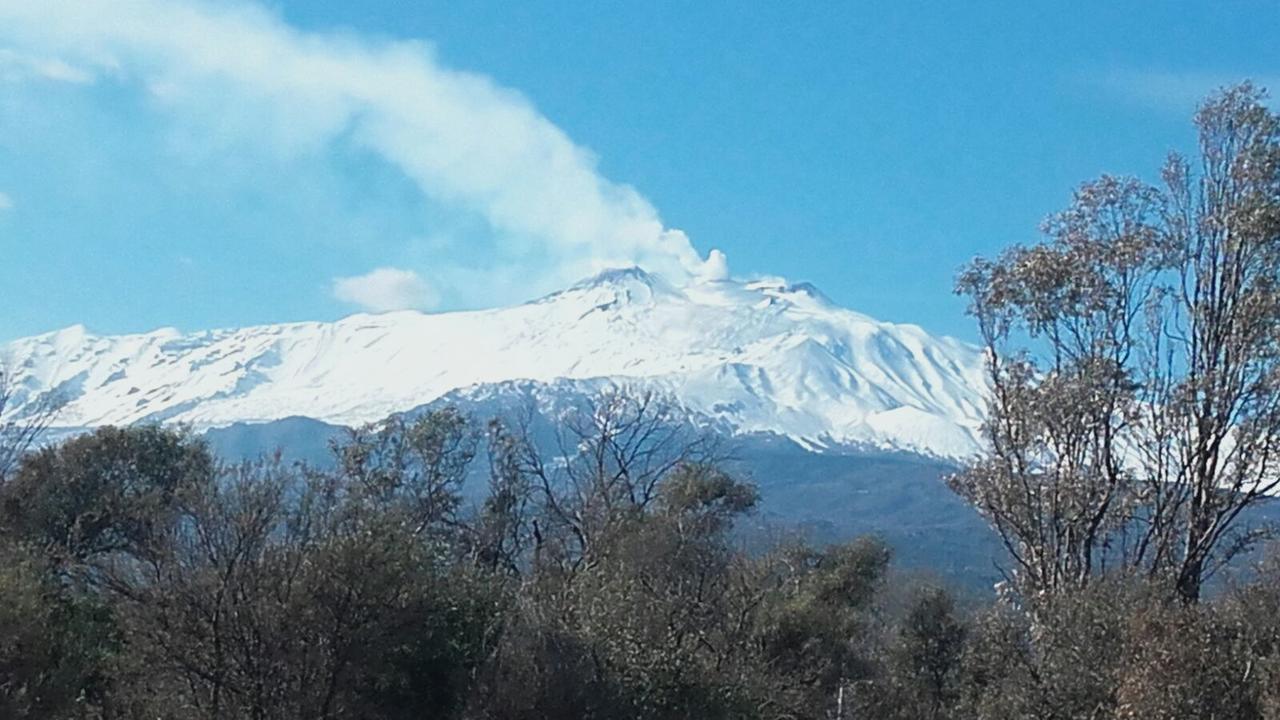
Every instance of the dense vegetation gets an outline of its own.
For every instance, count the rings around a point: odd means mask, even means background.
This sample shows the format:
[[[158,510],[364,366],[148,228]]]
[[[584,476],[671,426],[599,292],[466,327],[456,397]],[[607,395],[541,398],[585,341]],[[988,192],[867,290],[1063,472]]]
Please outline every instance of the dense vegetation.
[[[820,549],[790,543],[762,556],[735,551],[729,530],[756,502],[754,490],[715,469],[713,449],[688,436],[651,401],[616,394],[566,423],[570,462],[543,460],[519,433],[493,422],[483,434],[457,412],[441,411],[358,431],[334,448],[340,469],[325,473],[272,461],[220,466],[197,438],[160,428],[103,429],[26,455],[0,487],[0,717],[27,718],[727,718],[1280,717],[1280,567],[1263,568],[1255,583],[1226,591],[1212,601],[1186,605],[1156,582],[1119,574],[1072,592],[961,607],[947,591],[891,573],[887,547],[871,539]],[[459,491],[470,463],[489,463],[491,489],[480,507],[464,507]]]
[[[724,472],[720,453],[652,396],[613,391],[559,421],[557,438],[536,438],[518,418],[480,423],[448,408],[359,429],[333,445],[333,470],[269,459],[230,465],[218,461],[197,436],[158,427],[106,428],[49,446],[33,443],[48,415],[6,420],[0,391],[0,718],[150,719],[527,718],[1280,718],[1280,557],[1263,552],[1240,559],[1263,535],[1240,520],[1276,487],[1280,426],[1280,125],[1248,85],[1213,97],[1199,115],[1204,166],[1196,180],[1185,162],[1171,161],[1164,191],[1109,178],[1085,186],[1043,244],[977,263],[962,277],[992,356],[991,454],[951,481],[998,529],[1011,555],[1007,583],[995,599],[958,599],[945,588],[895,573],[889,549],[871,537],[825,548],[784,541],[766,552],[741,551],[731,530],[758,503],[755,489]],[[1204,590],[1215,568],[1258,561],[1248,580]],[[489,488],[479,503],[464,502],[461,485],[477,465],[486,466]]]

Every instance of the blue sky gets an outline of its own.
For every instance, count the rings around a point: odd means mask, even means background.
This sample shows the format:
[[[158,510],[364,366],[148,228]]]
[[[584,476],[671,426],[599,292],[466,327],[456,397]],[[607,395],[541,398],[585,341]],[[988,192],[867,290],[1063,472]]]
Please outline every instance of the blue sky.
[[[970,339],[974,335],[950,284],[959,264],[1014,242],[1034,240],[1039,220],[1068,201],[1073,186],[1104,171],[1152,176],[1168,150],[1192,148],[1189,117],[1197,98],[1217,85],[1246,77],[1280,88],[1280,9],[1273,3],[734,3],[282,1],[265,4],[138,0],[0,1],[0,341],[81,322],[102,333],[332,319],[360,309],[477,307],[528,299],[601,266],[634,261],[685,277],[776,275],[813,282],[839,303],[878,317]]]

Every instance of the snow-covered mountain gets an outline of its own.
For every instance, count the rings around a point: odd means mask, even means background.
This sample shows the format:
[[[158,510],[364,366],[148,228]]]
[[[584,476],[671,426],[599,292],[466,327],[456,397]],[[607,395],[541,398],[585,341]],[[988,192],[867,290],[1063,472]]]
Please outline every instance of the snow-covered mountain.
[[[834,305],[811,285],[771,281],[716,281],[676,287],[637,268],[609,271],[532,302],[500,309],[432,314],[409,312],[354,316],[331,323],[296,323],[190,333],[167,328],[140,335],[96,336],[80,326],[12,342],[0,349],[0,358],[14,377],[18,410],[52,394],[64,403],[56,424],[71,428],[153,421],[189,423],[198,429],[303,416],[338,424],[358,424],[417,407],[452,392],[475,392],[511,380],[607,382],[655,388],[676,398],[689,410],[735,432],[776,432],[811,446],[846,444],[912,451],[950,459],[974,453],[984,406],[983,357],[977,348],[950,338],[931,336],[917,326],[885,323]]]

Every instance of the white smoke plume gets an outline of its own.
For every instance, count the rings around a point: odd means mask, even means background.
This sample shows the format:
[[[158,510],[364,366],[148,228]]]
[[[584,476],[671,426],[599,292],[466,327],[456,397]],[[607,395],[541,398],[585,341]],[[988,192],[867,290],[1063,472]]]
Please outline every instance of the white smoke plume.
[[[286,151],[318,149],[339,139],[356,143],[398,168],[432,199],[480,213],[507,244],[508,255],[497,262],[516,265],[522,253],[538,253],[562,282],[611,266],[638,264],[677,280],[725,276],[724,254],[714,252],[705,260],[681,231],[665,228],[655,208],[634,189],[601,177],[593,157],[519,95],[483,76],[442,67],[426,43],[371,39],[349,34],[303,32],[259,5],[239,1],[155,0],[0,0],[0,46],[11,58],[32,57],[78,81],[103,77],[138,83],[150,93],[158,107],[182,120],[215,114],[241,114],[225,125],[247,124]]]

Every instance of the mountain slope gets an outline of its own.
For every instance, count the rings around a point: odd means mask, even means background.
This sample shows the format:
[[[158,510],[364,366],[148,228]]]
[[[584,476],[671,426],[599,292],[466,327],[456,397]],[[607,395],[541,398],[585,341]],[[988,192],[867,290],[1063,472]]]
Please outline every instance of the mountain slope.
[[[508,308],[435,314],[408,312],[354,316],[332,323],[296,323],[184,334],[172,328],[128,336],[98,337],[79,326],[10,343],[0,353],[16,382],[18,406],[51,393],[65,402],[57,424],[74,427],[154,421],[190,423],[200,429],[302,416],[339,424],[359,424],[427,403],[452,391],[514,380],[611,382],[651,387],[674,396],[690,410],[736,432],[775,432],[810,446],[845,444],[905,450],[953,459],[973,453],[983,408],[983,366],[979,349],[952,339],[931,336],[916,326],[884,323],[834,305],[813,287],[772,281],[702,283],[678,288],[637,268],[608,271],[539,300]]]

